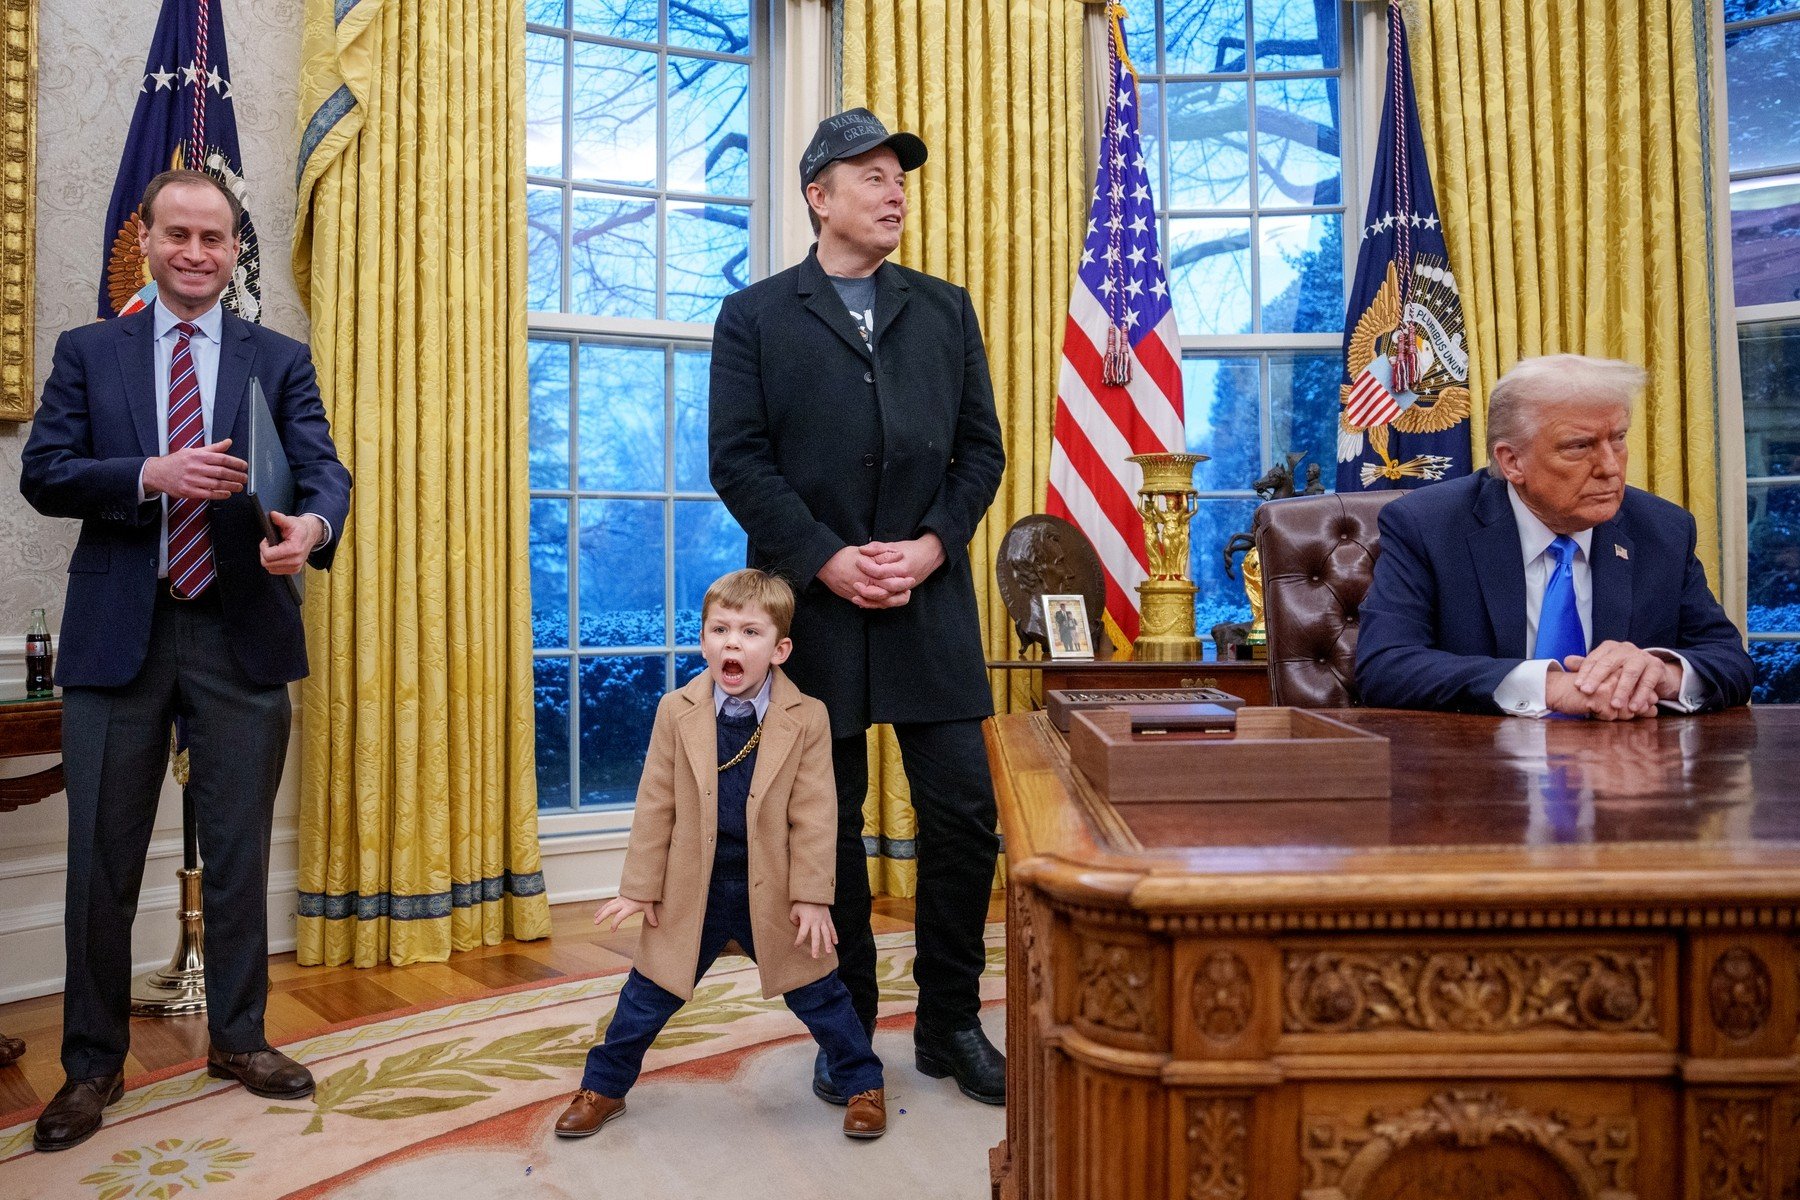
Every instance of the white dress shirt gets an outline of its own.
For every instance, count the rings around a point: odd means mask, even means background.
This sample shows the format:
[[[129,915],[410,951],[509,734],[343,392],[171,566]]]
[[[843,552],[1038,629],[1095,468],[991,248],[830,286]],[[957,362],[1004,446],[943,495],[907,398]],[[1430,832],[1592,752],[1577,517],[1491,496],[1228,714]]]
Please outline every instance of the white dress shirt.
[[[221,305],[216,302],[209,310],[189,321],[199,331],[189,339],[189,350],[199,388],[204,430],[201,444],[209,445],[214,441],[213,420],[217,377],[223,325]],[[171,312],[157,299],[152,303],[153,343],[155,360],[156,420],[160,455],[169,455],[168,428],[171,365],[175,345],[180,336],[176,326],[184,320]],[[159,497],[162,510],[158,558],[158,578],[166,578],[168,566],[168,496],[162,493]],[[331,524],[322,517],[318,517],[325,530],[317,545],[328,543],[332,536]],[[148,500],[141,468],[138,484],[138,503]],[[232,451],[240,458],[248,448],[233,445]]]
[[[772,682],[774,671],[771,667],[756,695],[751,701],[759,724],[764,720],[770,700]],[[726,699],[731,698],[729,693],[715,682],[714,689],[715,715],[721,713]]]
[[[1557,535],[1532,513],[1509,482],[1506,490],[1518,530],[1524,567],[1526,620],[1525,643],[1528,653],[1534,652],[1545,589],[1556,564],[1549,547]],[[1527,659],[1506,676],[1494,693],[1495,703],[1505,714],[1540,718],[1550,713],[1545,700],[1547,671],[1563,667],[1551,659]],[[1571,563],[1572,583],[1585,644],[1593,648],[1591,545],[1594,531],[1590,528],[1569,535],[1578,548]],[[1676,699],[1659,701],[1665,707],[1678,712],[1696,712],[1704,698],[1696,673],[1680,653],[1656,648],[1647,648],[1654,654],[1682,665],[1682,682]]]

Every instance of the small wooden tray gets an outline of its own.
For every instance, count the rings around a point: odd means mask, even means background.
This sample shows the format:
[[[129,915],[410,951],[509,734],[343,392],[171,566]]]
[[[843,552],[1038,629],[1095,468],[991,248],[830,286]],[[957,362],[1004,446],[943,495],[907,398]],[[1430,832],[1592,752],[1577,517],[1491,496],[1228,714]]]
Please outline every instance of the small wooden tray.
[[[1244,706],[1242,698],[1216,688],[1192,687],[1177,688],[1051,689],[1046,694],[1046,707],[1052,723],[1059,732],[1068,734],[1072,712],[1129,705],[1207,703],[1234,710]]]
[[[1286,707],[1246,707],[1238,710],[1235,736],[1199,735],[1133,735],[1131,712],[1115,709],[1079,711],[1072,714],[1069,736],[1070,758],[1102,795],[1115,804],[1163,802],[1297,800],[1387,798],[1391,792],[1388,739],[1311,711]]]

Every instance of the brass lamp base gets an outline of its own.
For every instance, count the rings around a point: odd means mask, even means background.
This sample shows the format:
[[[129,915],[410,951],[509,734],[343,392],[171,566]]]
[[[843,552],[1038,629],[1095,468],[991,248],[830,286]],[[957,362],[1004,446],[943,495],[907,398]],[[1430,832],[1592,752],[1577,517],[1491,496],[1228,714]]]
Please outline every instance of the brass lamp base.
[[[178,944],[167,967],[136,977],[132,982],[130,1010],[134,1016],[171,1017],[203,1013],[207,1007],[204,973],[204,927],[201,899],[201,867],[177,869],[181,903]]]

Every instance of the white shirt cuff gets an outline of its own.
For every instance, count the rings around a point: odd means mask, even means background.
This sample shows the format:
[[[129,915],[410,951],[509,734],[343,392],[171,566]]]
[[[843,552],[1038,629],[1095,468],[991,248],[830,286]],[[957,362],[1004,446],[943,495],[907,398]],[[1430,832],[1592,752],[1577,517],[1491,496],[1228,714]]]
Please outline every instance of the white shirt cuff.
[[[1547,672],[1554,667],[1560,670],[1552,660],[1526,660],[1513,669],[1496,688],[1493,697],[1496,706],[1508,715],[1539,718],[1549,713],[1545,697]]]
[[[1659,706],[1674,712],[1683,713],[1697,712],[1703,705],[1705,700],[1704,689],[1695,672],[1685,657],[1677,652],[1660,648],[1651,648],[1648,652],[1669,661],[1679,662],[1682,668],[1682,678],[1676,699],[1659,700]]]
[[[328,544],[332,541],[334,534],[333,528],[328,520],[319,514],[309,514],[319,520],[324,529],[324,536],[314,544],[313,550],[316,550]]]
[[[137,501],[139,505],[145,504],[149,498],[146,493],[144,482],[144,473],[147,468],[147,458],[144,463],[140,468],[140,473],[138,477],[137,490]]]

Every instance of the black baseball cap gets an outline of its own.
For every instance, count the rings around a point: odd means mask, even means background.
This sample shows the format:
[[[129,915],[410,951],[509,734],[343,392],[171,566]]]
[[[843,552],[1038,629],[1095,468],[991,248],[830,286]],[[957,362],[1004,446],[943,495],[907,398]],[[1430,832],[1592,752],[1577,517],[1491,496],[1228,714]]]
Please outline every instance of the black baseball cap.
[[[829,117],[819,124],[800,161],[800,179],[803,190],[830,163],[862,154],[885,145],[895,151],[903,171],[912,171],[923,165],[928,157],[927,147],[919,137],[907,132],[890,133],[880,120],[867,109],[858,107]]]

